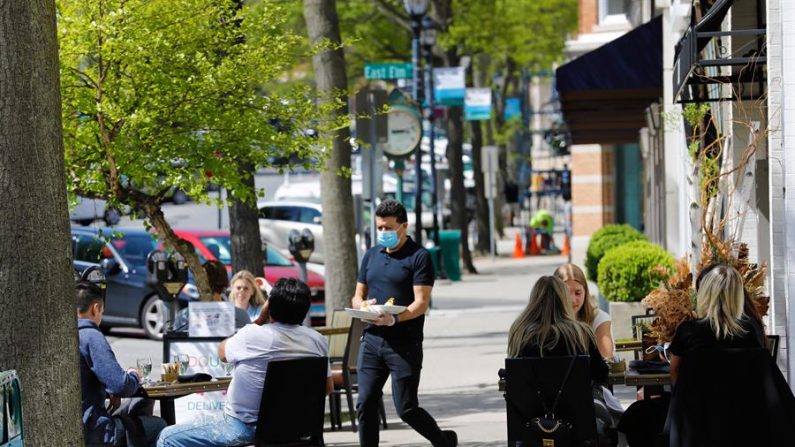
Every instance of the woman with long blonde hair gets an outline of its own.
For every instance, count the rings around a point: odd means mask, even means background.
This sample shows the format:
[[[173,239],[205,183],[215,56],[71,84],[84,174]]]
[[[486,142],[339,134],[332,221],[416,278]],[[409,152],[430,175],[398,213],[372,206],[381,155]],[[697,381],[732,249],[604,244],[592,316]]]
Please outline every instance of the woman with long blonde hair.
[[[720,350],[734,348],[754,348],[763,347],[759,337],[759,330],[749,316],[743,312],[745,297],[742,277],[736,269],[728,265],[718,265],[710,269],[697,283],[697,320],[683,321],[677,328],[668,350],[670,354],[672,382],[675,384],[681,362],[703,350]]]
[[[251,321],[255,320],[259,317],[262,307],[265,303],[265,297],[260,288],[257,284],[254,275],[246,270],[241,270],[232,277],[230,297],[235,306],[246,311]]]
[[[614,343],[612,335],[611,319],[609,314],[598,308],[590,296],[587,281],[583,272],[576,264],[563,264],[555,270],[554,275],[565,283],[568,289],[572,309],[578,321],[588,324],[594,332],[598,349],[604,359],[613,358],[614,354]]]
[[[565,356],[586,354],[591,357],[591,379],[601,383],[607,379],[608,369],[596,347],[594,335],[588,326],[574,318],[566,286],[561,280],[553,276],[542,276],[533,287],[528,304],[512,325],[509,332],[508,357],[526,357]]]

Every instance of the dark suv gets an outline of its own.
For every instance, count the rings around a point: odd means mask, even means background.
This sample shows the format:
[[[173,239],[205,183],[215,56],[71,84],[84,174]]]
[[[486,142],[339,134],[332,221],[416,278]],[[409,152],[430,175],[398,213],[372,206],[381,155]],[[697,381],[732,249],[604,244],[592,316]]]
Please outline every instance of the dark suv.
[[[146,231],[137,229],[81,228],[73,227],[71,231],[74,266],[81,271],[91,265],[101,265],[105,271],[108,281],[105,309],[102,324],[102,328],[121,327],[142,327],[149,338],[158,339],[162,337],[162,330],[167,318],[167,311],[153,289],[146,284],[146,259],[149,253],[157,247],[158,242]],[[181,293],[179,298],[185,301],[198,299],[198,293],[194,284],[187,284]]]

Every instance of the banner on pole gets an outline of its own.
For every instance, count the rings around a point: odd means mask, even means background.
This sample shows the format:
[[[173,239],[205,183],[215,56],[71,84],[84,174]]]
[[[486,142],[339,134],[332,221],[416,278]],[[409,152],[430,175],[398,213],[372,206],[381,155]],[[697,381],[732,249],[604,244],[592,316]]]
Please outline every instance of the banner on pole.
[[[492,93],[490,88],[468,88],[466,91],[464,106],[464,110],[465,120],[474,121],[489,120],[491,116],[491,97]]]
[[[463,67],[442,67],[433,69],[434,85],[434,98],[436,105],[459,106],[463,106],[466,91],[465,76],[465,71]]]

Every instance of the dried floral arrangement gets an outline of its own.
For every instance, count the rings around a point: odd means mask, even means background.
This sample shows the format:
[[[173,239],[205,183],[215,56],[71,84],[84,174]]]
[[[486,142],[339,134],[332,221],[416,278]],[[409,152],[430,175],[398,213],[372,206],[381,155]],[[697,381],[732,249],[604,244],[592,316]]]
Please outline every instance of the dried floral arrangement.
[[[681,322],[696,318],[694,309],[695,301],[695,286],[687,257],[678,260],[674,272],[663,286],[654,290],[642,300],[642,304],[653,311],[656,317],[649,329],[648,336],[654,338],[660,344],[671,340],[677,327]],[[767,314],[769,299],[765,294],[764,282],[767,268],[765,264],[758,265],[750,262],[748,246],[744,243],[735,243],[707,237],[702,252],[702,260],[697,269],[699,273],[712,264],[726,264],[736,268],[743,278],[744,289],[754,305],[760,317]]]

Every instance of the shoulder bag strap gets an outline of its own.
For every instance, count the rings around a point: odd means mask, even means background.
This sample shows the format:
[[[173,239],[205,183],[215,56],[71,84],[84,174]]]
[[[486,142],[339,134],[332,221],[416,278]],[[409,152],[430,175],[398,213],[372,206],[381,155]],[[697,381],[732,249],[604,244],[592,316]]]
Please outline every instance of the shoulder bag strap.
[[[553,401],[551,408],[547,407],[545,399],[541,392],[540,382],[531,363],[530,367],[531,373],[537,385],[536,390],[545,412],[545,415],[554,417],[554,413],[561,395],[564,389],[569,377],[577,356],[573,356],[571,362],[570,362],[565,375],[557,392]]]

